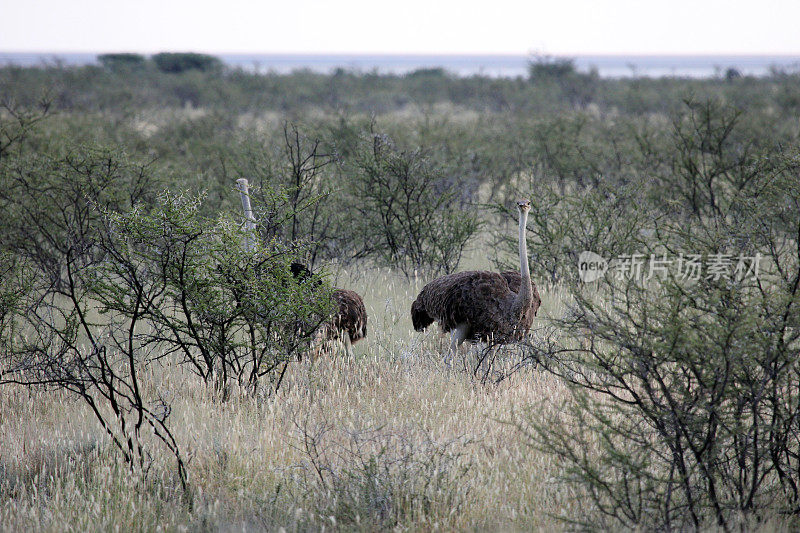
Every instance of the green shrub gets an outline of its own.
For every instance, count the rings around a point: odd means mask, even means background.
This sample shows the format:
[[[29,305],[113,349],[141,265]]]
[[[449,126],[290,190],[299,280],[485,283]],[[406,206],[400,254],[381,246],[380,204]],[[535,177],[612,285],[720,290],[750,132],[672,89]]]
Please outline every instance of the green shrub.
[[[193,70],[205,72],[217,71],[221,69],[223,65],[220,59],[210,55],[194,53],[160,53],[152,56],[152,60],[160,71],[175,74]]]
[[[32,154],[7,160],[0,170],[0,219],[2,226],[0,233],[0,246],[31,263],[36,269],[37,273],[57,291],[68,290],[66,275],[70,268],[90,263],[96,259],[93,244],[97,237],[97,224],[100,219],[99,207],[125,209],[136,203],[153,198],[155,181],[146,164],[130,159],[124,154],[104,148],[89,148],[59,157],[52,157],[47,154]]]
[[[99,55],[97,58],[100,64],[113,72],[124,72],[130,70],[140,69],[144,67],[146,63],[146,59],[143,55],[132,53],[112,53]]]
[[[295,124],[284,123],[282,131],[282,137],[269,162],[263,162],[262,167],[254,170],[260,178],[254,196],[258,203],[258,218],[262,220],[259,230],[265,238],[279,238],[292,242],[303,242],[307,250],[307,266],[313,269],[320,259],[348,259],[337,245],[342,239],[342,217],[336,204],[341,198],[341,187],[335,183],[333,172],[335,157],[322,148],[321,140],[303,135]],[[290,215],[282,219],[269,215],[284,210]],[[276,186],[284,194],[274,195]]]
[[[106,312],[130,319],[139,316],[151,326],[153,332],[140,335],[145,345],[161,347],[175,354],[204,380],[215,385],[226,398],[232,384],[256,393],[267,381],[266,391],[277,390],[286,367],[308,348],[313,333],[330,311],[330,292],[324,283],[313,287],[301,284],[294,278],[289,267],[299,252],[294,243],[277,239],[252,239],[247,247],[238,221],[222,216],[206,217],[200,213],[201,198],[163,192],[154,208],[137,207],[127,213],[107,213],[108,227],[100,244],[108,259],[95,269],[91,283],[92,295]],[[131,298],[130,294],[143,294],[143,304]]]
[[[442,168],[434,164],[428,154],[422,150],[400,151],[386,135],[372,135],[362,140],[359,151],[345,167],[344,171],[352,176],[350,208],[346,215],[350,228],[355,257],[370,258],[380,265],[395,268],[410,277],[418,273],[433,275],[453,272],[457,267],[468,241],[481,228],[478,213],[463,201],[457,183],[447,182]]]
[[[599,78],[596,69],[587,74],[577,71],[573,59],[565,58],[552,58],[548,56],[540,56],[529,62],[529,80],[532,84],[558,87],[567,101],[573,106],[585,106],[593,100],[597,91]]]
[[[408,78],[447,78],[447,73],[444,68],[437,67],[435,68],[421,68],[414,70],[404,75]]]
[[[16,337],[22,333],[18,330],[19,315],[25,313],[29,294],[34,283],[33,276],[33,271],[22,258],[4,250],[0,250],[0,352],[8,352],[14,349]]]
[[[543,79],[562,79],[570,76],[574,76],[577,72],[575,65],[574,60],[570,58],[554,58],[547,56],[539,56],[528,63],[529,76],[530,80],[535,81]]]
[[[615,216],[594,216],[614,204],[611,196],[591,195],[568,202],[542,219],[533,216],[534,231],[544,244],[531,246],[534,254],[566,242],[615,260],[606,275],[594,283],[580,282],[575,256],[562,256],[563,264],[573,272],[561,278],[573,293],[567,312],[552,320],[530,352],[546,369],[570,383],[573,395],[558,420],[531,417],[524,426],[534,444],[558,457],[565,471],[563,479],[578,486],[588,503],[585,517],[570,517],[583,527],[668,530],[718,527],[726,531],[781,513],[797,513],[800,491],[795,473],[800,452],[800,242],[800,186],[796,178],[800,166],[795,155],[774,146],[764,146],[738,129],[739,113],[710,102],[689,104],[673,125],[673,148],[661,154],[667,159],[658,178],[648,183]],[[686,265],[694,253],[701,257],[698,276]]]

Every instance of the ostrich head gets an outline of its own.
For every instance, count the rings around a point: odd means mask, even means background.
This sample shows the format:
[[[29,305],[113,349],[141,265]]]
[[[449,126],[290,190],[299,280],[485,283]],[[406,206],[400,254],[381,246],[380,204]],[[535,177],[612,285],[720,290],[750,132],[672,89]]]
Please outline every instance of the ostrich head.
[[[303,281],[312,275],[309,270],[303,263],[293,262],[290,267],[291,272],[296,279]]]
[[[313,280],[312,286],[317,287],[321,286],[323,280],[318,275],[314,275],[304,264],[297,262],[293,262],[290,266],[290,270],[295,280],[301,284],[305,283],[309,280]]]
[[[517,206],[521,213],[526,213],[530,210],[531,206],[531,204],[530,200],[526,199],[522,199],[517,201]]]

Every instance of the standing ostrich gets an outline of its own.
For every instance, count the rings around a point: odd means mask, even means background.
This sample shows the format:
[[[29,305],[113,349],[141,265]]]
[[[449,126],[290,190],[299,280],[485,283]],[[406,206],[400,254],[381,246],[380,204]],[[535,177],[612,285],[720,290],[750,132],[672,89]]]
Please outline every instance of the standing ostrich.
[[[312,353],[315,357],[327,351],[330,344],[339,340],[343,341],[348,356],[352,356],[352,345],[367,336],[367,314],[363,299],[354,291],[336,288],[331,294],[337,305],[335,313],[321,324],[314,336]],[[302,282],[311,278],[312,274],[306,266],[300,263],[295,262],[291,264],[291,271],[295,278]],[[312,282],[316,285],[320,285],[322,281],[318,279]]]
[[[411,317],[415,331],[422,331],[436,320],[444,332],[453,332],[452,342],[447,358],[451,357],[465,340],[472,342],[487,341],[504,344],[521,340],[530,328],[541,302],[536,286],[531,281],[527,256],[525,233],[530,201],[524,200],[517,203],[519,214],[519,246],[520,272],[465,271],[437,278],[426,285],[412,304]]]

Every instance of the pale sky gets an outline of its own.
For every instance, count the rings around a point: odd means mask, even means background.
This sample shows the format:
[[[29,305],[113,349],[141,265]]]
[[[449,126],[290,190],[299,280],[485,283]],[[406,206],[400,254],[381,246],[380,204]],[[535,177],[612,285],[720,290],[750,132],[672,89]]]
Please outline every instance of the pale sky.
[[[124,52],[194,51],[209,53],[368,53],[525,54],[533,52],[557,55],[600,54],[800,54],[800,1],[794,0],[553,0],[547,1],[473,0],[298,0],[264,1],[228,0],[213,2],[197,0],[0,0],[0,51],[63,52]]]

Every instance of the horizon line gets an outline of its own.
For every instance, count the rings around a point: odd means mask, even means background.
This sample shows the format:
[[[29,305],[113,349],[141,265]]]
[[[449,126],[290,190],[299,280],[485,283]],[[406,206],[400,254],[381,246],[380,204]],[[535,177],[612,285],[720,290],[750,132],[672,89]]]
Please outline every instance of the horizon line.
[[[796,52],[662,52],[645,53],[607,52],[545,53],[532,51],[527,53],[521,52],[370,52],[366,51],[356,52],[332,52],[272,51],[209,51],[186,49],[179,50],[175,49],[155,51],[143,51],[126,49],[120,50],[48,50],[0,49],[0,54],[36,54],[47,55],[70,54],[93,54],[98,55],[120,53],[129,53],[145,55],[153,55],[161,53],[198,53],[210,55],[255,55],[278,56],[361,56],[404,57],[412,56],[423,57],[439,57],[443,56],[458,57],[577,57],[585,56],[604,57],[758,57],[800,57],[800,51]]]

